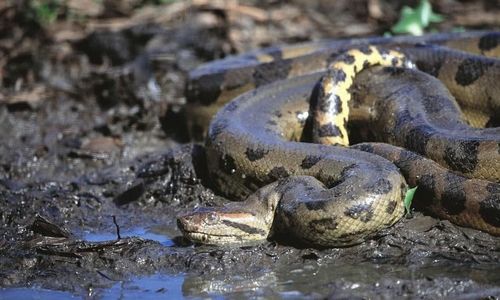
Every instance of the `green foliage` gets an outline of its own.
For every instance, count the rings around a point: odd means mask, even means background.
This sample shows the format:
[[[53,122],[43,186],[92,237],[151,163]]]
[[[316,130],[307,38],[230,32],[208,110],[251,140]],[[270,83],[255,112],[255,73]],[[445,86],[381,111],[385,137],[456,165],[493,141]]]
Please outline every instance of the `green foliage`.
[[[417,187],[415,187],[408,190],[405,196],[404,202],[404,206],[406,211],[406,214],[409,214],[410,212],[411,206]]]
[[[61,0],[31,0],[28,4],[34,15],[35,20],[42,24],[42,25],[51,23],[56,20],[62,5],[63,5]]]
[[[424,33],[424,29],[429,26],[430,23],[434,23],[443,21],[443,17],[440,15],[433,12],[431,5],[428,0],[421,0],[419,4],[416,8],[411,8],[405,5],[401,11],[401,16],[398,22],[391,28],[392,32],[400,34],[404,34],[408,33],[414,35],[421,35]]]

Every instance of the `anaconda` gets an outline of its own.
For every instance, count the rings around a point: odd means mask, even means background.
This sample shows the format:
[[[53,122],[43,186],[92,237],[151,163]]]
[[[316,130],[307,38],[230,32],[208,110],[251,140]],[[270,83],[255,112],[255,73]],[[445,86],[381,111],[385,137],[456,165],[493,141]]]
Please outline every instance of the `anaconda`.
[[[230,203],[226,207],[201,209],[179,217],[178,223],[185,236],[196,242],[216,244],[266,239],[271,231],[281,231],[314,245],[341,246],[359,242],[380,229],[396,222],[403,213],[402,199],[409,184],[418,186],[416,201],[421,201],[427,211],[461,225],[473,227],[500,236],[500,133],[498,128],[472,128],[498,125],[500,100],[500,64],[498,60],[434,46],[438,44],[491,56],[499,56],[500,33],[473,32],[460,34],[366,40],[358,40],[324,43],[322,50],[307,54],[307,46],[291,48],[305,56],[289,57],[286,50],[280,55],[270,50],[205,66],[193,72],[187,95],[213,107],[194,109],[198,116],[214,110],[217,105],[227,100],[227,94],[239,93],[251,87],[260,86],[230,102],[215,116],[210,126],[206,141],[208,169],[217,188],[227,196],[240,200],[248,196],[245,202]],[[350,103],[350,125],[366,129],[375,140],[396,145],[371,143],[358,144],[348,148],[307,143],[310,100],[318,90],[315,86],[324,72],[313,73],[322,68],[347,47],[379,44],[392,48],[397,47],[416,63],[419,69],[439,78],[442,82],[420,71],[391,68],[368,70],[357,76],[355,89],[357,96]],[[443,83],[455,96],[462,109],[455,102]],[[212,90],[205,95],[199,94],[202,89]],[[269,84],[272,79],[288,78]],[[268,60],[262,64],[255,64],[256,60]],[[290,78],[300,73],[311,74]],[[209,79],[200,81],[201,76]]]

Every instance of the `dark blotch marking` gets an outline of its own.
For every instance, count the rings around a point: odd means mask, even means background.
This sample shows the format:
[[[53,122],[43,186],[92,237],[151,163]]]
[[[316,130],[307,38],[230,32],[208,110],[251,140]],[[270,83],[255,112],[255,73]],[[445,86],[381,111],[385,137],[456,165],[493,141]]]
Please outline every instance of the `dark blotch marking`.
[[[347,216],[353,219],[358,219],[365,223],[370,221],[372,219],[373,215],[373,210],[371,204],[358,204],[360,205],[355,205],[347,209],[344,213]]]
[[[234,173],[236,169],[236,165],[235,161],[233,157],[229,155],[223,155],[220,160],[219,162],[220,166],[220,169],[227,174],[234,174]]]
[[[494,183],[491,183],[486,186],[486,189],[489,193],[497,195],[500,195],[500,186],[498,184]]]
[[[233,101],[229,102],[229,103],[225,105],[224,110],[227,112],[234,112],[238,107],[238,103],[236,101]]]
[[[452,173],[447,173],[444,177],[447,187],[443,193],[441,199],[441,204],[448,214],[452,215],[456,215],[460,213],[465,210],[466,195],[463,186],[464,181],[466,181],[466,178],[458,176]]]
[[[363,47],[359,47],[358,50],[364,54],[369,55],[373,53],[372,49],[370,47],[366,46],[361,46]]]
[[[288,171],[283,167],[281,166],[279,167],[274,167],[268,174],[269,177],[274,180],[288,177],[289,175]]]
[[[304,203],[307,209],[311,211],[324,210],[328,205],[330,201],[328,200],[316,200],[314,201],[309,201]]]
[[[277,125],[277,122],[273,120],[268,120],[267,123],[268,125],[275,126]]]
[[[261,187],[265,184],[262,180],[249,174],[247,174],[244,180],[244,185],[247,187],[252,190],[256,190]]]
[[[400,67],[384,67],[383,70],[383,72],[392,76],[399,76],[404,73],[405,73],[405,69]]]
[[[329,70],[328,75],[329,76],[332,78],[333,84],[337,84],[340,82],[344,82],[346,78],[346,73],[341,69],[333,68]]]
[[[276,131],[270,128],[266,128],[264,129],[266,133],[271,134],[276,134]]]
[[[471,58],[465,58],[462,62],[458,67],[457,73],[455,75],[455,80],[459,85],[464,86],[470,85],[483,75],[492,64],[493,63],[487,63],[479,59]]]
[[[320,111],[324,113],[328,113],[329,112],[331,103],[330,102],[325,99],[327,99],[331,97],[331,93],[325,93],[325,92],[324,88],[321,88],[319,92],[319,94],[316,101],[311,102],[311,106],[313,107],[317,107],[319,110]]]
[[[393,57],[391,61],[391,65],[394,67],[396,67],[398,65],[399,61],[399,59],[395,57]]]
[[[279,80],[287,78],[289,74],[292,67],[292,62],[288,59],[284,60],[280,60],[267,63],[260,64],[256,66],[253,74],[253,78],[256,86],[260,86]]]
[[[377,48],[378,51],[382,57],[385,57],[389,55],[390,53],[391,52],[387,49],[383,48]]]
[[[191,83],[186,89],[185,93],[187,98],[189,102],[194,102],[199,101],[203,105],[209,105],[217,101],[221,93],[220,87],[224,86],[225,78],[227,72],[219,72],[208,75],[202,75],[194,79],[191,76]]]
[[[329,231],[337,229],[338,224],[335,217],[330,217],[332,218],[325,218],[311,221],[308,225],[312,232],[313,231],[319,233],[324,233],[327,231]]]
[[[402,182],[400,186],[401,196],[400,194],[400,199],[405,199],[406,194],[408,190],[408,185],[407,187],[406,183]]]
[[[406,178],[408,176],[408,172],[412,166],[416,164],[421,160],[423,159],[423,157],[411,151],[405,150],[404,149],[400,151],[399,156],[397,160],[393,161],[394,164],[400,168],[403,173],[403,174]]]
[[[277,118],[281,118],[282,116],[282,112],[278,110],[274,111],[273,113]]]
[[[432,76],[437,77],[438,77],[439,73],[440,70],[443,64],[443,63],[442,59],[438,60],[439,59],[436,59],[431,61],[423,60],[417,60],[416,63],[417,68],[422,71]]]
[[[239,223],[230,221],[228,220],[223,220],[222,223],[227,226],[231,227],[236,228],[246,233],[250,234],[254,234],[265,235],[267,234],[264,230],[257,228],[244,224]]]
[[[356,145],[352,148],[354,148],[358,150],[370,153],[374,153],[374,149],[373,145],[369,144],[358,144],[360,145]]]
[[[480,50],[484,51],[488,51],[495,48],[496,47],[500,44],[500,33],[496,32],[494,33],[489,33],[480,38],[478,46]]]
[[[328,113],[330,111],[330,107],[333,105],[338,113],[342,113],[342,102],[339,96],[336,94],[333,95],[334,97],[333,104],[329,101],[327,101],[332,95],[331,93],[324,94],[324,92],[322,88],[320,93],[318,101],[319,106],[319,110],[322,112]]]
[[[359,165],[355,163],[351,164],[352,165],[347,166],[341,171],[340,178],[345,178],[351,175],[355,170],[359,168]],[[330,188],[330,185],[329,186]]]
[[[426,150],[426,146],[429,141],[433,135],[436,131],[435,128],[428,125],[420,125],[414,127],[408,131],[405,137],[405,148],[407,148],[421,154],[425,154]]]
[[[339,136],[343,139],[343,135],[338,126],[331,124],[333,123],[329,123],[325,125],[322,125],[318,130],[318,136],[321,137],[328,137],[335,136],[333,137]]]
[[[395,118],[394,131],[402,131],[404,130],[414,123],[415,117],[411,115],[408,109],[406,109],[396,114]]]
[[[355,61],[355,60],[354,56],[347,54],[342,55],[339,59],[341,61],[346,63],[347,64],[352,65]]]
[[[392,190],[392,186],[391,182],[387,179],[383,178],[381,178],[376,181],[366,185],[362,187],[367,192],[379,195],[383,195],[388,193]]]
[[[479,212],[484,221],[489,224],[495,227],[500,228],[500,189],[497,183],[490,183],[486,188],[490,195],[484,200],[480,204]]]
[[[451,100],[447,98],[442,96],[436,95],[430,95],[428,96],[423,98],[423,104],[427,112],[434,114],[435,113],[439,113],[446,107],[445,103],[449,102]]]
[[[415,196],[419,201],[413,201],[413,206],[419,209],[427,209],[431,205],[435,198],[435,194],[436,180],[434,176],[427,174],[423,174],[417,179],[416,184],[418,187],[416,191]]]
[[[366,60],[363,62],[363,66],[362,69],[366,69],[370,67],[370,64],[368,60]]]
[[[478,162],[478,150],[480,143],[479,141],[460,141],[456,143],[448,146],[445,150],[445,154],[444,159],[450,168],[454,170],[459,171],[465,174],[472,173],[474,170]]]
[[[300,167],[303,169],[309,169],[311,168],[321,160],[321,158],[320,156],[312,155],[307,155],[302,161]]]
[[[245,152],[247,158],[252,162],[262,159],[263,157],[269,153],[269,150],[264,149],[260,148],[255,149],[247,148]]]
[[[337,95],[335,95],[335,97],[333,101],[334,101],[335,110],[339,115],[342,111],[342,102],[339,96]]]
[[[267,49],[266,54],[271,56],[275,61],[277,60],[281,60],[283,57],[283,52],[281,48],[276,46],[274,47],[268,48],[268,51]]]
[[[339,57],[345,54],[345,51],[348,49],[338,49],[334,51],[328,56],[328,57],[326,61],[327,63],[327,65],[329,65],[333,62],[338,60]]]
[[[388,204],[386,208],[386,213],[388,214],[392,214],[397,206],[397,201],[391,200]]]

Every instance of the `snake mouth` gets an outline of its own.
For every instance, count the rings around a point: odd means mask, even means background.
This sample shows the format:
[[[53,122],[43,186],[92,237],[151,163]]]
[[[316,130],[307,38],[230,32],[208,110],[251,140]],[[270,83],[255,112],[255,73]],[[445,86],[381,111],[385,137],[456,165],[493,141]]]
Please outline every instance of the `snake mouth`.
[[[217,245],[226,244],[239,244],[262,240],[266,239],[269,232],[255,224],[251,225],[235,218],[225,217],[230,216],[223,213],[217,214],[217,218],[207,218],[207,214],[192,214],[181,216],[177,218],[177,225],[184,236],[189,240],[196,243]]]
[[[249,244],[260,241],[267,239],[265,236],[247,235],[224,234],[222,233],[211,233],[195,231],[187,231],[179,227],[183,234],[183,236],[192,242],[197,244],[216,245],[236,245]]]
[[[233,235],[217,234],[209,234],[200,232],[196,232],[184,232],[185,237],[192,242],[197,243],[212,245],[229,244],[239,244],[244,243],[250,241],[238,236]]]

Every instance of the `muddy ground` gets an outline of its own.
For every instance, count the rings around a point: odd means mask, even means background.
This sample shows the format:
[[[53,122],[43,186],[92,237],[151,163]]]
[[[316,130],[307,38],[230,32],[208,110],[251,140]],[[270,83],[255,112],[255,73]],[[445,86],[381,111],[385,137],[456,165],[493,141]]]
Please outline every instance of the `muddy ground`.
[[[183,89],[187,72],[203,62],[263,46],[331,37],[348,37],[384,34],[396,22],[402,5],[397,1],[322,1],[312,4],[307,1],[122,1],[5,1],[0,4],[0,214],[0,298],[14,295],[11,288],[49,289],[48,298],[63,290],[81,298],[105,296],[119,282],[161,274],[164,281],[181,279],[179,289],[182,296],[237,296],[336,298],[389,298],[405,296],[413,298],[496,299],[500,296],[500,239],[416,212],[364,244],[344,249],[298,248],[283,242],[270,241],[256,246],[225,248],[191,245],[180,237],[175,225],[175,215],[201,205],[216,205],[226,201],[210,189],[210,180],[204,176],[203,145],[190,142],[182,126]],[[500,29],[500,4],[496,1],[448,1],[432,1],[435,9],[446,18],[433,29],[443,31],[460,28],[475,29]],[[169,288],[147,289],[139,287],[147,295],[169,295]],[[145,232],[163,236],[164,240],[153,238]]]

